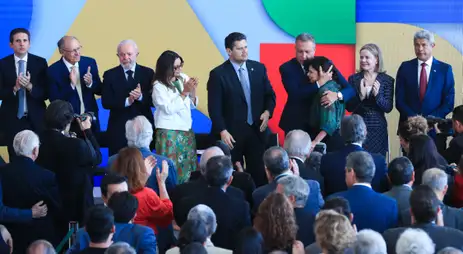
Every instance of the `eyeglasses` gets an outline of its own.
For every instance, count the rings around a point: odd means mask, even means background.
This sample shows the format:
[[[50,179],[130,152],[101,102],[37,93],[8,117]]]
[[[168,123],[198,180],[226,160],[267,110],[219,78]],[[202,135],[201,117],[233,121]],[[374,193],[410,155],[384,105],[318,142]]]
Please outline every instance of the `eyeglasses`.
[[[183,68],[183,64],[176,66],[174,66],[174,70],[179,70],[177,69]]]
[[[72,50],[66,49],[63,48],[62,50],[69,53],[78,53],[82,50],[83,46],[79,46],[78,48]]]

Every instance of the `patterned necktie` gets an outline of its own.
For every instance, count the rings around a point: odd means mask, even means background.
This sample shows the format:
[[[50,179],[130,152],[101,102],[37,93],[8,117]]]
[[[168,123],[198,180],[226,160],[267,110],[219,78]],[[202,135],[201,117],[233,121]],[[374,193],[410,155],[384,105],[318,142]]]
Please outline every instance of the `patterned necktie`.
[[[80,102],[80,114],[86,113],[85,112],[85,106],[83,100],[82,88],[80,80],[80,73],[78,68],[75,65],[71,67],[71,70],[74,69],[76,73],[77,78],[76,83],[76,91],[77,91]]]
[[[425,95],[427,87],[427,76],[426,67],[426,63],[422,63],[421,66],[420,80],[419,85],[420,101],[423,102]]]
[[[250,85],[248,79],[248,77],[246,77],[246,73],[243,67],[240,67],[239,70],[239,76],[242,87],[245,97],[247,105],[247,122],[250,126],[251,125],[253,124],[253,120],[251,102],[251,94]]]
[[[18,106],[18,110],[17,115],[18,119],[20,119],[24,116],[25,108],[25,102],[26,98],[25,89],[26,88],[22,87],[18,90],[18,97],[19,101]],[[24,75],[25,73],[25,61],[23,60],[19,60],[18,63],[18,76],[22,74]]]

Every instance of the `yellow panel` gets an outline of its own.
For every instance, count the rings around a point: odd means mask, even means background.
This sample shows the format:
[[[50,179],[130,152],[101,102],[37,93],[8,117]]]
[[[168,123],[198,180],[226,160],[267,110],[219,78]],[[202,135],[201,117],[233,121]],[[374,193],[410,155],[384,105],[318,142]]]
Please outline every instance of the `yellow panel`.
[[[413,36],[416,31],[421,30],[421,28],[409,25],[401,24],[395,24],[383,23],[379,24],[371,23],[357,23],[357,42],[356,46],[357,52],[365,43],[374,43],[378,44],[382,51],[386,69],[388,74],[395,78],[398,68],[403,61],[415,58],[413,43]],[[451,65],[453,69],[455,80],[455,89],[456,93],[455,106],[462,104],[463,65],[462,60],[462,56],[449,42],[435,35],[436,45],[433,51],[433,55],[439,60],[447,63]],[[399,116],[399,112],[395,109],[387,116],[391,158],[395,158],[399,155],[400,147],[399,141],[396,134]],[[358,60],[355,67],[359,68]]]

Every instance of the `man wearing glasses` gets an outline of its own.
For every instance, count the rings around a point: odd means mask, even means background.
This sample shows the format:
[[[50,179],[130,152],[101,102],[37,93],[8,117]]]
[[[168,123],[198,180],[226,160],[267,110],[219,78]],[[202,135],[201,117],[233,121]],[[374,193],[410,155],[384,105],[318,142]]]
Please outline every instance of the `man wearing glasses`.
[[[57,100],[61,100],[68,101],[73,107],[74,113],[79,114],[90,112],[95,113],[96,121],[92,123],[92,132],[98,136],[100,129],[98,118],[98,107],[96,102],[95,95],[101,95],[101,81],[98,72],[98,68],[95,59],[89,57],[81,56],[82,46],[76,37],[72,36],[64,36],[59,40],[57,44],[59,51],[62,56],[61,59],[51,65],[48,69],[48,84],[49,98],[50,102]]]

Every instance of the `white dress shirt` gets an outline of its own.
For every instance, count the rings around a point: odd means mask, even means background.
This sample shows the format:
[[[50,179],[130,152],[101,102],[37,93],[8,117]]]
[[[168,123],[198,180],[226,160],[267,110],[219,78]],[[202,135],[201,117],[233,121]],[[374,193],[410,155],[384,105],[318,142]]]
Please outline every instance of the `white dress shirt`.
[[[180,93],[176,88],[174,89],[169,88],[160,82],[159,81],[155,81],[152,95],[153,103],[156,109],[154,116],[154,120],[156,128],[171,130],[189,131],[192,127],[192,122],[191,109],[196,107],[198,102],[197,96],[194,104],[188,95],[183,99]],[[183,79],[185,83],[189,78],[188,76],[182,73]]]
[[[25,61],[24,66],[24,71],[25,71],[24,75],[28,74],[27,73],[27,67],[28,57],[28,53],[26,53],[26,54],[22,59],[14,55],[15,65],[17,77],[19,77],[19,62],[20,60],[24,60]],[[25,96],[24,103],[24,113],[26,113],[28,112],[27,101],[27,91]],[[23,89],[27,89],[24,87],[20,88]],[[17,92],[13,94],[17,95]]]
[[[125,69],[121,64],[122,69],[123,67],[124,74],[127,80],[128,80],[128,74],[126,72],[129,70],[130,70],[134,73],[131,74],[133,75],[132,78],[136,77],[135,76],[136,62],[132,67],[131,69]],[[125,107],[128,107],[132,105],[129,102],[129,97],[127,97],[125,101]],[[143,97],[143,95],[142,93],[138,99],[138,101],[142,101]]]
[[[422,66],[421,65],[422,63],[426,63],[425,70],[426,68],[427,82],[429,85],[429,79],[432,65],[433,59],[432,55],[426,62],[424,62],[418,59],[418,77],[417,75],[418,81],[418,87],[420,83],[420,78]]]

